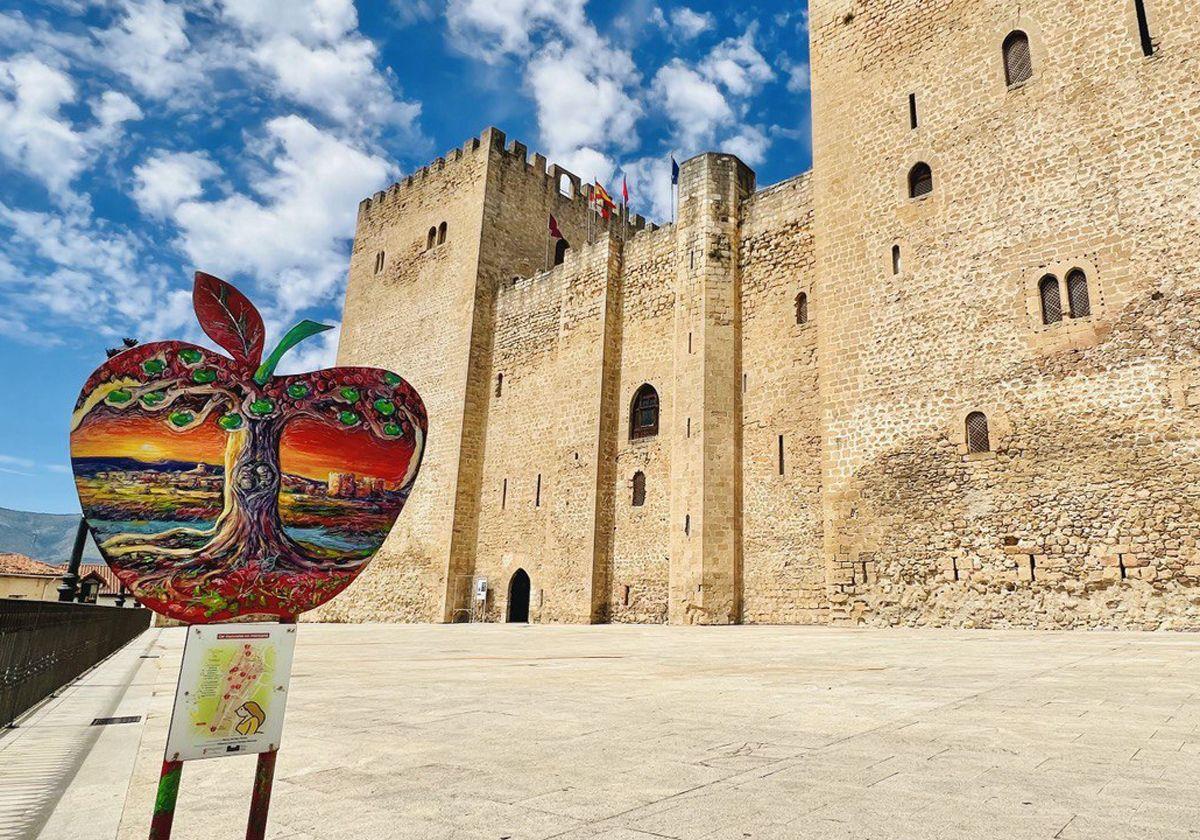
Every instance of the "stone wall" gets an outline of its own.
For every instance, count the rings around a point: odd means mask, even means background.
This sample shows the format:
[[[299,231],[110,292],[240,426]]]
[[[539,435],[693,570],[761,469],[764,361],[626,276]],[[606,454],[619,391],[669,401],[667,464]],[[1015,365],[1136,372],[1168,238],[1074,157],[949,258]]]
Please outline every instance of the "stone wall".
[[[666,622],[670,568],[671,489],[670,434],[681,429],[671,385],[674,356],[674,325],[676,306],[675,277],[677,261],[675,226],[669,226],[656,231],[640,233],[625,245],[622,280],[621,332],[623,337],[619,376],[615,485],[613,493],[615,517],[610,603],[612,621],[652,623]],[[634,439],[630,437],[632,399],[645,383],[655,388],[660,400],[659,435]],[[633,481],[639,471],[645,478],[645,498],[642,506],[633,506]]]
[[[1144,56],[1132,3],[971,0],[811,0],[814,171],[756,192],[753,173],[732,155],[704,154],[682,163],[678,220],[663,229],[590,230],[580,181],[495,130],[363,205],[351,265],[340,362],[391,366],[418,387],[431,410],[430,449],[411,501],[376,563],[322,617],[452,621],[465,615],[473,575],[489,580],[488,619],[506,617],[508,584],[518,567],[531,575],[533,621],[812,622],[966,626],[1200,628],[1200,339],[1200,173],[1195,150],[1200,97],[1200,18],[1185,0],[1149,2],[1154,54]],[[658,435],[631,438],[631,399],[647,383],[660,397]],[[1034,74],[1009,87],[1001,45],[1015,29],[1028,35]],[[546,222],[552,212],[573,248],[552,270]],[[919,162],[932,169],[932,191],[913,197],[910,176]],[[449,222],[447,244],[425,249],[428,226]],[[645,504],[632,503],[637,474],[645,478]]]
[[[811,178],[806,174],[759,192],[744,206],[741,223],[741,379],[742,403],[743,597],[742,620],[748,623],[820,623],[827,612],[821,512],[821,436],[817,375],[816,332],[821,321],[822,301],[814,297],[815,269],[813,259]],[[797,323],[797,295],[805,295],[805,324]]]
[[[485,185],[491,136],[487,134],[360,205],[345,302],[338,365],[377,365],[402,374],[421,394],[429,415],[427,447],[419,479],[401,517],[376,558],[346,593],[315,614],[323,620],[438,621],[443,615],[463,433],[464,398],[470,362]],[[446,222],[446,242],[427,247],[428,230]],[[383,269],[374,271],[378,253],[384,253]]]
[[[1200,243],[1194,225],[1200,188],[1194,128],[1200,89],[1200,24],[1189,2],[1152,2],[1159,50],[1145,58],[1135,33],[1133,3],[893,0],[875,5],[816,0],[811,4],[819,375],[822,406],[824,539],[835,619],[886,624],[957,624],[971,626],[1198,626],[1195,567],[1200,501],[1192,490],[1197,444],[1194,408],[1172,397],[1170,385],[1195,368],[1197,339],[1181,320],[1199,286]],[[1059,279],[1076,267],[1087,273],[1091,312],[1043,325],[1037,282],[1048,273]],[[1014,28],[1029,33],[1034,71],[1031,80],[1008,88],[1000,46]],[[968,452],[964,423],[975,410],[987,416],[991,440],[987,452]],[[921,160],[933,168],[933,192],[911,199],[907,174]],[[909,95],[916,96],[918,126],[910,125]],[[892,267],[892,246],[900,246],[900,270]]]
[[[538,621],[589,622],[593,616],[593,557],[597,550],[595,525],[600,459],[604,356],[616,344],[606,334],[615,327],[608,310],[618,272],[618,244],[607,239],[570,250],[563,265],[498,290],[492,380],[475,574],[489,580],[488,615],[497,620],[506,615],[508,583],[519,567],[531,578],[531,619]],[[611,524],[603,529],[605,541],[611,539]]]

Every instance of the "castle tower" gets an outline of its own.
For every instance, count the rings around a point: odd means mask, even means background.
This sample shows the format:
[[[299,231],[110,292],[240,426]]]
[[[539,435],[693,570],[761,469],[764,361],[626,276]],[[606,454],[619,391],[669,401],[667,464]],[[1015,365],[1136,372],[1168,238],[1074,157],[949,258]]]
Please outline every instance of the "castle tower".
[[[676,295],[672,392],[675,428],[671,428],[671,570],[669,619],[673,623],[734,623],[740,618],[741,510],[740,313],[738,273],[739,218],[741,206],[754,191],[755,175],[734,156],[709,153],[685,161],[679,176],[679,218],[676,224]]]
[[[810,5],[815,242],[823,437],[824,545],[835,620],[895,622],[918,602],[945,621],[987,621],[999,613],[1018,623],[1054,621],[1046,600],[1146,572],[1165,593],[1185,574],[1172,529],[1192,530],[1195,495],[1178,518],[1179,488],[1189,485],[1187,450],[1171,440],[1193,440],[1195,420],[1181,395],[1198,350],[1183,313],[1196,310],[1200,240],[1194,233],[1200,170],[1195,167],[1195,117],[1178,104],[1200,97],[1195,5],[1181,0],[886,2],[815,0]],[[1131,503],[1127,488],[1137,486],[1144,502]]]
[[[339,365],[376,365],[397,371],[419,390],[429,412],[429,431],[420,480],[388,540],[357,586],[359,603],[374,604],[368,617],[357,607],[355,616],[396,620],[446,621],[467,601],[473,571],[481,474],[489,395],[494,298],[497,285],[545,268],[555,255],[547,231],[548,216],[553,213],[566,240],[575,248],[585,241],[586,199],[579,178],[536,155],[528,162],[526,146],[515,142],[506,148],[504,133],[492,129],[361,204],[351,260],[338,361]]]

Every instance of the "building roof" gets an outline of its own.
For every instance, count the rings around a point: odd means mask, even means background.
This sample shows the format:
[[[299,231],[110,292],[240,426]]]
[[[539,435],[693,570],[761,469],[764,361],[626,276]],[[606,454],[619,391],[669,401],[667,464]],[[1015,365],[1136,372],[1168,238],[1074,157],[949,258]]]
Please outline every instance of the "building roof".
[[[99,595],[117,595],[122,587],[116,574],[107,564],[101,563],[80,564],[79,574],[81,579],[90,576],[95,576],[101,578],[102,584],[98,592]]]
[[[0,553],[0,575],[40,577],[60,577],[64,572],[63,568],[54,566],[18,553]]]

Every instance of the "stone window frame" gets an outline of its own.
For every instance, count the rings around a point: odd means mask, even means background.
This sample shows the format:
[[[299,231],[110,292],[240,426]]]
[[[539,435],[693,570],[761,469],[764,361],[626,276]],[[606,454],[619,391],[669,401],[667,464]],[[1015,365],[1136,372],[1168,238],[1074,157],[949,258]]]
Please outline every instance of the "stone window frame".
[[[644,469],[638,468],[633,474],[630,479],[630,507],[645,507],[647,494],[646,483],[646,475]],[[640,488],[639,485],[639,476],[640,478]]]
[[[1039,24],[1028,16],[1020,15],[996,26],[989,49],[989,64],[996,91],[1002,97],[1040,83],[1049,65],[1048,61],[1049,55],[1046,49],[1042,30]],[[1009,85],[1007,79],[1004,51],[1004,45],[1009,36],[1016,31],[1022,31],[1028,39],[1032,72],[1028,79]]]
[[[1007,414],[998,403],[979,402],[961,406],[951,419],[945,429],[948,440],[955,446],[957,453],[962,460],[967,462],[993,460],[1002,452],[1005,451],[1012,432],[1012,426]],[[987,419],[990,449],[986,451],[974,452],[969,451],[966,431],[968,415],[977,412],[984,414]]]
[[[940,164],[940,156],[926,149],[922,149],[907,154],[898,174],[896,184],[897,197],[901,206],[916,207],[934,207],[939,203],[944,184],[944,171]],[[914,167],[920,163],[924,163],[929,166],[933,180],[933,186],[930,192],[915,197],[910,195],[910,175]],[[890,266],[890,246],[888,257]]]
[[[814,323],[813,310],[813,297],[810,283],[806,283],[795,288],[795,294],[790,298],[791,303],[789,308],[791,328],[795,330],[803,330]],[[802,294],[804,298],[804,311],[805,321],[797,322],[798,300]]]
[[[652,441],[657,437],[662,426],[662,415],[663,399],[660,391],[648,381],[644,381],[634,391],[630,398],[626,401],[628,416],[627,428],[629,444]],[[635,414],[640,399],[647,390],[655,396],[655,421],[652,426],[643,426],[636,423]]]
[[[1092,330],[1103,310],[1105,296],[1100,281],[1100,274],[1092,260],[1084,257],[1077,257],[1040,264],[1025,271],[1023,286],[1025,304],[1031,328],[1037,334],[1057,335]],[[1061,320],[1048,324],[1043,323],[1040,283],[1048,274],[1054,276],[1058,282],[1062,313]],[[1068,275],[1077,270],[1082,271],[1087,280],[1089,304],[1089,315],[1076,315],[1071,311],[1067,282]]]
[[[903,236],[898,235],[888,238],[884,243],[882,249],[882,270],[884,278],[897,278],[902,279],[908,277],[911,272],[910,262],[912,250],[907,239]],[[893,252],[898,246],[900,257],[899,272],[893,272]]]

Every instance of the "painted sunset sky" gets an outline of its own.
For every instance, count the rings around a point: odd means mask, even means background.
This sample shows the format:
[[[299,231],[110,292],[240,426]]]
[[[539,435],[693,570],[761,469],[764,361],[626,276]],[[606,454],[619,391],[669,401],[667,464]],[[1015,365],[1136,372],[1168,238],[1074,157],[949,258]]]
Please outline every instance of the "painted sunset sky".
[[[74,457],[132,458],[147,463],[167,461],[201,462],[222,467],[227,433],[215,425],[215,416],[201,426],[185,433],[172,433],[161,416],[127,415],[90,417],[76,433],[73,442]],[[293,422],[286,430],[281,445],[281,468],[283,472],[325,482],[330,472],[349,472],[396,482],[403,478],[412,451],[411,444],[399,448],[394,442],[386,444],[364,429],[339,429],[314,421],[302,419]]]

